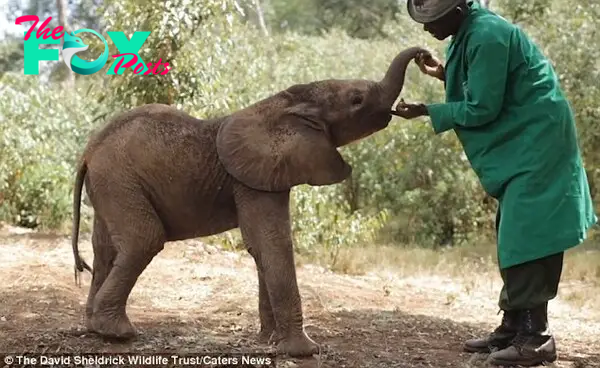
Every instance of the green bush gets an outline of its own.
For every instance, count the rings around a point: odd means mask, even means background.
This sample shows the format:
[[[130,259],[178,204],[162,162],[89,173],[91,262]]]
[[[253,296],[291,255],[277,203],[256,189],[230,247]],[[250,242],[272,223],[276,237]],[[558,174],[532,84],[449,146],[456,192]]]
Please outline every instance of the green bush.
[[[35,76],[25,76],[8,73],[3,77],[3,96],[0,100],[1,119],[0,124],[0,213],[3,220],[22,226],[34,228],[41,227],[46,229],[59,227],[70,217],[71,209],[70,191],[72,186],[75,160],[92,126],[92,120],[95,109],[95,100],[85,93],[70,93],[59,86],[47,86],[36,83]]]
[[[137,76],[128,71],[120,76],[78,76],[76,90],[65,90],[55,83],[44,84],[38,76],[22,76],[22,70],[7,72],[2,77],[0,109],[0,215],[2,220],[30,227],[57,228],[70,219],[75,160],[92,129],[102,124],[112,115],[130,107],[151,102],[170,103],[200,118],[220,116],[244,107],[294,84],[329,78],[355,78],[380,79],[394,56],[403,48],[418,45],[429,47],[443,59],[443,43],[436,42],[402,12],[393,16],[382,15],[387,21],[361,33],[360,38],[351,37],[352,23],[316,25],[318,32],[303,27],[273,27],[278,31],[266,36],[239,10],[252,8],[252,3],[243,3],[239,9],[231,0],[200,2],[168,1],[158,8],[133,1],[106,1],[102,11],[108,27],[119,30],[153,30],[140,54],[146,62],[169,61],[172,69],[167,75]],[[329,256],[327,263],[333,265],[341,247],[377,242],[394,243],[415,243],[433,247],[477,241],[480,236],[492,235],[496,203],[486,196],[470,167],[454,134],[434,135],[427,119],[405,120],[395,118],[387,129],[339,150],[354,168],[352,177],[343,183],[326,187],[300,186],[292,190],[293,233],[298,253],[308,253],[325,250]],[[576,113],[583,151],[592,183],[600,183],[600,135],[598,128],[600,90],[597,84],[600,71],[595,65],[600,55],[595,29],[599,26],[600,7],[591,0],[572,8],[562,1],[544,0],[527,7],[516,4],[499,9],[508,17],[516,17],[543,47],[555,64]],[[402,96],[405,100],[426,102],[443,101],[443,86],[438,81],[422,76],[413,64],[409,68]],[[237,230],[208,239],[236,248],[242,244]],[[267,8],[267,20],[274,21],[278,17]],[[595,185],[594,196],[599,199],[600,185]],[[341,6],[335,2],[321,2],[329,6]],[[295,13],[286,10],[285,17]]]

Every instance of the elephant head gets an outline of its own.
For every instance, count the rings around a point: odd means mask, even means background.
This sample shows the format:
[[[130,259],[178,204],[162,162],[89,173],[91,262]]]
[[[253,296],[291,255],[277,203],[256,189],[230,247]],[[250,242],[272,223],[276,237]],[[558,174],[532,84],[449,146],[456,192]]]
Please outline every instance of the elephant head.
[[[352,170],[339,153],[336,148],[364,138],[387,127],[392,117],[391,110],[402,89],[408,64],[422,49],[414,46],[397,54],[381,81],[359,80],[342,80],[332,79],[294,85],[268,98],[226,117],[222,123],[217,136],[217,149],[219,157],[227,172],[239,181],[252,188],[265,191],[283,191],[301,183],[316,186],[338,183],[350,176]]]

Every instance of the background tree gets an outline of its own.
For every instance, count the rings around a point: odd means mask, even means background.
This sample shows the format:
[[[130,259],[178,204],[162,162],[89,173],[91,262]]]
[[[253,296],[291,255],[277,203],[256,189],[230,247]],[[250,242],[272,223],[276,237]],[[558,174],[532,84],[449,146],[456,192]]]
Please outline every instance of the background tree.
[[[403,1],[379,0],[370,2],[329,0],[170,0],[158,4],[127,0],[82,0],[65,2],[71,29],[89,27],[105,34],[106,30],[121,30],[130,35],[135,29],[152,31],[139,54],[147,62],[168,61],[171,69],[167,75],[135,75],[130,71],[107,77],[105,70],[90,76],[76,76],[72,94],[59,86],[66,76],[58,63],[39,63],[49,78],[22,75],[22,35],[5,40],[0,48],[0,158],[0,220],[33,228],[58,229],[69,224],[74,163],[89,134],[113,114],[133,106],[153,102],[171,104],[199,117],[212,117],[230,113],[293,84],[328,78],[380,78],[394,56],[404,47],[422,44],[442,56],[445,44],[434,40],[407,16]],[[293,226],[299,253],[324,252],[323,262],[332,266],[342,248],[367,244],[417,245],[431,248],[493,242],[496,202],[485,195],[454,134],[434,135],[427,119],[412,121],[394,119],[386,130],[340,150],[354,167],[352,177],[343,183],[326,187],[299,186],[292,191]],[[550,57],[576,115],[581,145],[594,196],[598,205],[600,174],[600,95],[599,78],[600,40],[596,35],[600,25],[600,7],[594,0],[583,0],[575,5],[561,0],[537,0],[526,2],[510,0],[485,4],[525,29]],[[444,100],[440,83],[421,75],[416,68],[410,66],[402,96],[407,100],[431,102]],[[59,14],[56,0],[30,2],[21,10],[17,1],[12,17],[25,13],[53,17],[53,25],[58,25]],[[81,57],[94,59],[100,52],[98,40],[91,36],[83,40],[91,46]],[[239,242],[239,233],[232,231],[213,239],[236,246]],[[111,43],[111,54],[117,53]]]
[[[71,33],[72,29],[69,27],[67,17],[68,19],[68,15],[69,10],[67,6],[66,0],[56,0],[56,5],[58,16],[58,24],[62,27],[64,32]],[[67,69],[63,72],[67,75],[65,77],[68,88],[73,88],[74,84],[74,73],[63,65],[63,69]],[[62,49],[64,43],[64,39],[61,39],[60,45]]]

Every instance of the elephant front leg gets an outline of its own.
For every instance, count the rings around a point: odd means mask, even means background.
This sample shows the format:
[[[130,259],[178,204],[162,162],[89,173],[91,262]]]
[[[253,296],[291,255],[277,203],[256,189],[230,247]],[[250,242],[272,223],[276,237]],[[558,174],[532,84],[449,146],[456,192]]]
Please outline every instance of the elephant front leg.
[[[258,273],[259,285],[259,314],[260,324],[259,341],[265,343],[269,342],[272,336],[276,329],[276,322],[271,305],[267,288],[264,278],[260,272]]]
[[[267,285],[265,282],[265,278],[259,272],[258,277],[258,312],[260,320],[260,331],[258,334],[258,340],[261,342],[269,342],[274,332],[277,325],[275,322],[275,317],[273,314],[273,308],[271,308],[271,302],[269,299],[269,293],[267,289]]]
[[[319,347],[305,332],[303,326],[303,315],[300,296],[297,283],[291,234],[291,226],[289,216],[289,192],[263,192],[255,191],[245,187],[236,189],[236,201],[240,226],[244,240],[255,251],[263,278],[264,282],[263,287],[266,291],[275,323],[275,335],[278,345],[278,350],[291,356],[309,356],[319,352]],[[268,321],[268,311],[260,315]],[[260,303],[260,273],[259,275],[259,305]],[[267,304],[264,300],[262,305],[266,308]]]
[[[303,314],[300,295],[297,284],[291,243],[276,241],[272,243],[266,242],[261,256],[263,262],[269,265],[265,269],[265,284],[267,289],[276,327],[273,336],[278,345],[278,350],[291,356],[309,356],[319,352],[319,347],[305,332],[303,326]],[[286,248],[286,251],[276,252],[279,247]]]
[[[276,327],[276,324],[272,308],[270,303],[269,296],[260,260],[257,251],[250,247],[248,247],[248,251],[255,261],[257,271],[259,296],[259,311],[260,329],[258,337],[259,342],[268,343],[271,339]],[[242,232],[244,237],[248,239],[248,236]]]

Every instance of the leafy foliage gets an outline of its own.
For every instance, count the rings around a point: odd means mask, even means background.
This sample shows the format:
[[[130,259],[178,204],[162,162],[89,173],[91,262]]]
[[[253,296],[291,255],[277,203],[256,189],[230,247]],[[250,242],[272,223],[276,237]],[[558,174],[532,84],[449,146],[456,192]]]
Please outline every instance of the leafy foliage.
[[[71,200],[69,195],[72,185],[72,172],[79,152],[93,125],[92,119],[94,108],[85,93],[79,94],[72,94],[52,86],[36,85],[36,76],[25,76],[13,74],[6,74],[3,79],[2,97],[0,101],[0,158],[0,215],[4,219],[22,226],[54,228],[60,226],[70,216]]]
[[[357,0],[275,0],[270,2],[271,6],[267,19],[276,31],[292,31],[311,35],[315,35],[335,29],[342,29],[352,37],[361,38],[371,38],[388,36],[384,29],[387,22],[395,19],[400,10],[401,2],[394,0],[373,0],[368,2]]]
[[[213,0],[205,1],[175,0],[158,3],[106,0],[94,16],[71,21],[101,25],[104,31],[152,31],[139,53],[145,62],[169,62],[170,71],[163,75],[135,75],[129,70],[120,75],[104,75],[113,60],[109,60],[104,70],[92,76],[78,76],[75,90],[65,90],[56,83],[63,77],[56,74],[47,82],[36,76],[22,76],[22,69],[9,69],[2,76],[0,114],[0,219],[25,226],[55,228],[70,220],[75,161],[90,132],[115,113],[136,105],[154,102],[172,104],[201,118],[228,114],[294,84],[329,78],[356,78],[379,79],[397,52],[406,47],[422,44],[443,57],[443,47],[409,19],[397,1],[380,0],[371,2],[325,0],[261,2],[260,10],[255,1]],[[434,136],[427,119],[408,121],[395,118],[386,130],[340,150],[354,168],[352,178],[338,185],[323,187],[300,186],[293,189],[291,207],[297,251],[304,253],[325,250],[329,267],[335,265],[340,248],[374,242],[413,243],[434,247],[477,241],[482,236],[492,235],[496,203],[486,197],[453,132]],[[535,38],[554,63],[576,114],[582,147],[591,182],[600,184],[600,134],[596,124],[600,115],[598,77],[600,7],[591,0],[573,6],[558,0],[537,0],[533,2],[493,2],[501,14],[518,22]],[[415,67],[410,67],[402,95],[407,100],[428,102],[443,101],[443,85],[420,74]],[[210,238],[237,248],[242,245],[238,230]],[[0,51],[0,60],[10,60],[18,46],[7,43]],[[257,26],[257,12],[261,12],[270,31],[268,36]],[[86,55],[92,58],[99,54],[99,42],[85,39],[91,46]],[[600,186],[595,184],[594,197],[599,198]],[[111,55],[117,52],[111,43]]]

